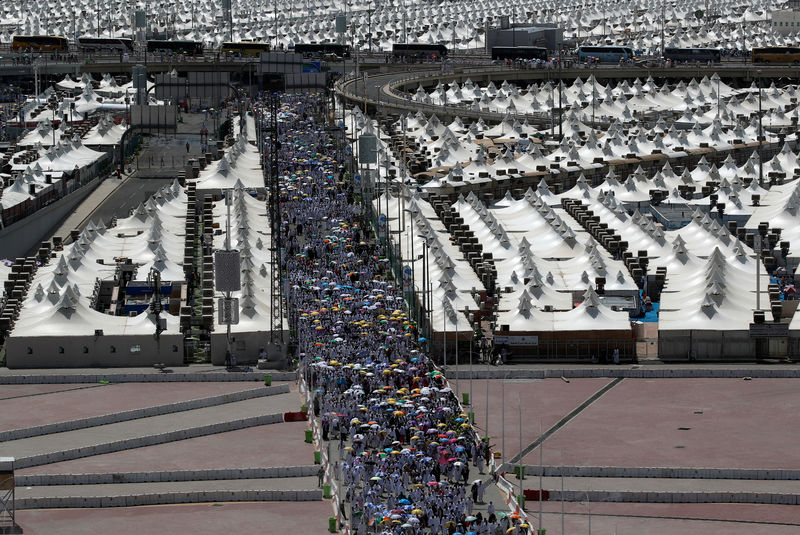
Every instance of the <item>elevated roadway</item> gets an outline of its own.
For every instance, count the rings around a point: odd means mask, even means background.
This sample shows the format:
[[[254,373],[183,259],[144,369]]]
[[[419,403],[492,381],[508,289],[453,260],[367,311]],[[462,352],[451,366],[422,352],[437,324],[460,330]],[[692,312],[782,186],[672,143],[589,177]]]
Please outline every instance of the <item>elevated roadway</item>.
[[[699,78],[716,73],[727,83],[750,85],[759,75],[766,86],[773,81],[800,81],[800,66],[783,66],[724,63],[712,66],[680,66],[668,68],[646,68],[635,66],[578,66],[559,70],[549,69],[519,69],[481,66],[457,68],[447,72],[424,65],[409,71],[412,66],[404,65],[404,72],[390,71],[382,66],[377,74],[367,71],[366,83],[363,76],[348,78],[337,83],[336,92],[348,102],[374,113],[402,113],[422,111],[428,114],[435,113],[441,118],[460,117],[495,122],[501,121],[507,114],[474,110],[464,107],[431,105],[411,101],[407,94],[420,86],[433,87],[439,83],[464,82],[468,79],[474,82],[484,82],[509,80],[524,86],[533,82],[554,81],[560,77],[567,82],[593,75],[599,80],[610,81],[639,78],[643,80],[650,76],[660,82]],[[528,115],[516,114],[514,118],[525,119],[534,124],[550,123],[550,114]]]

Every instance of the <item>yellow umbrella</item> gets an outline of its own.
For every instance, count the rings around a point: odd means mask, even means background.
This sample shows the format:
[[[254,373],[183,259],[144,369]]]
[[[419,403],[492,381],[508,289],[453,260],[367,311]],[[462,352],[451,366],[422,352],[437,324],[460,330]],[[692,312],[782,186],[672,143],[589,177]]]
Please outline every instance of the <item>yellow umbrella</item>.
[[[412,509],[412,514],[418,515],[423,514],[424,514],[422,510],[420,509],[414,509],[413,511]]]

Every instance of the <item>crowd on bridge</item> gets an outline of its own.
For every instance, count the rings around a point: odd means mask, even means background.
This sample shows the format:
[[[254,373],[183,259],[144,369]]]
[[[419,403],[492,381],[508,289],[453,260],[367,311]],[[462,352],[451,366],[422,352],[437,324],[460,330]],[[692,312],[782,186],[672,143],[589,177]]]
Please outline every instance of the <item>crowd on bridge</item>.
[[[282,229],[286,229],[285,266],[290,289],[288,299],[303,377],[313,394],[313,413],[321,425],[323,443],[336,461],[330,466],[343,503],[340,522],[348,522],[352,533],[432,534],[453,535],[457,533],[493,535],[511,531],[525,535],[530,527],[516,514],[495,513],[493,504],[484,515],[472,509],[482,500],[487,485],[492,483],[489,444],[475,429],[442,374],[420,347],[421,337],[363,216],[340,145],[325,128],[322,95],[283,95],[279,120]]]

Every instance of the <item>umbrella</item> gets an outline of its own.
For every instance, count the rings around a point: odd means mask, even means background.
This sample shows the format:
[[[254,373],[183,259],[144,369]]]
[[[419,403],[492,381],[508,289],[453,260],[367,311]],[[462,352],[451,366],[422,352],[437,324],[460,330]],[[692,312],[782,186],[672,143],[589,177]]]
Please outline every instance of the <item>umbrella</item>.
[[[470,516],[472,515],[468,516],[465,519],[466,522],[472,522],[476,520],[477,518],[474,516]]]
[[[411,514],[420,515],[425,513],[420,509],[415,509],[411,511],[413,513]]]

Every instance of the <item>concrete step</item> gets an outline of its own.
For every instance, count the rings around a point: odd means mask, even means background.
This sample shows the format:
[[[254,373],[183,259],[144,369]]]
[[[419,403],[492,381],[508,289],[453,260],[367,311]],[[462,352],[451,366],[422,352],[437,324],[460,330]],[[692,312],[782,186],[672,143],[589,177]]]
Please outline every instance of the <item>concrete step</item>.
[[[92,485],[169,482],[256,479],[311,477],[317,475],[319,465],[310,464],[299,466],[280,466],[203,470],[183,470],[161,471],[105,473],[75,474],[47,474],[15,475],[15,483],[17,487],[61,486],[66,485]]]
[[[563,482],[563,501],[582,501],[601,502],[670,503],[762,503],[796,505],[800,500],[796,483],[792,481],[770,480],[698,479],[663,478],[620,478],[564,477]],[[541,487],[548,492],[550,501],[559,501],[562,497],[561,487],[562,483],[561,478],[543,477]],[[539,489],[539,477],[527,476],[523,481],[523,489]],[[509,482],[516,488],[519,481],[511,474],[507,474]]]
[[[256,426],[283,422],[283,413],[298,410],[300,403],[298,395],[292,392],[264,398],[259,398],[232,403],[117,423],[5,442],[2,446],[3,455],[16,457],[15,467],[19,469],[89,456],[135,448]]]
[[[99,426],[196,409],[221,405],[250,399],[261,398],[290,392],[289,384],[285,383],[278,385],[248,390],[160,405],[90,417],[0,432],[0,442],[8,441]]]
[[[146,369],[136,369],[139,371],[121,370],[98,371],[94,373],[87,373],[83,370],[60,370],[56,373],[37,373],[26,370],[11,370],[3,369],[0,373],[0,384],[48,384],[97,383],[101,381],[108,381],[113,383],[126,382],[238,382],[243,381],[264,382],[264,375],[271,375],[273,383],[280,381],[294,381],[297,377],[296,372],[291,372],[272,370],[262,370],[247,372],[228,372],[218,367],[210,370],[196,371],[191,367],[185,369],[174,369],[172,373],[161,373]]]
[[[297,477],[290,478],[250,479],[172,482],[161,482],[93,485],[73,485],[22,487],[16,489],[16,509],[120,507],[131,506],[188,503],[254,501],[310,501],[322,499],[322,490],[317,487],[317,477]]]
[[[544,465],[543,476],[556,477],[566,477],[617,478],[716,479],[761,480],[800,480],[800,469],[759,469],[725,468],[671,467],[635,467],[613,466],[560,466]],[[539,475],[540,469],[539,465],[525,465],[525,471],[526,477],[534,477]],[[508,462],[499,467],[499,471],[509,473],[509,477],[514,477],[513,473],[517,465]]]

